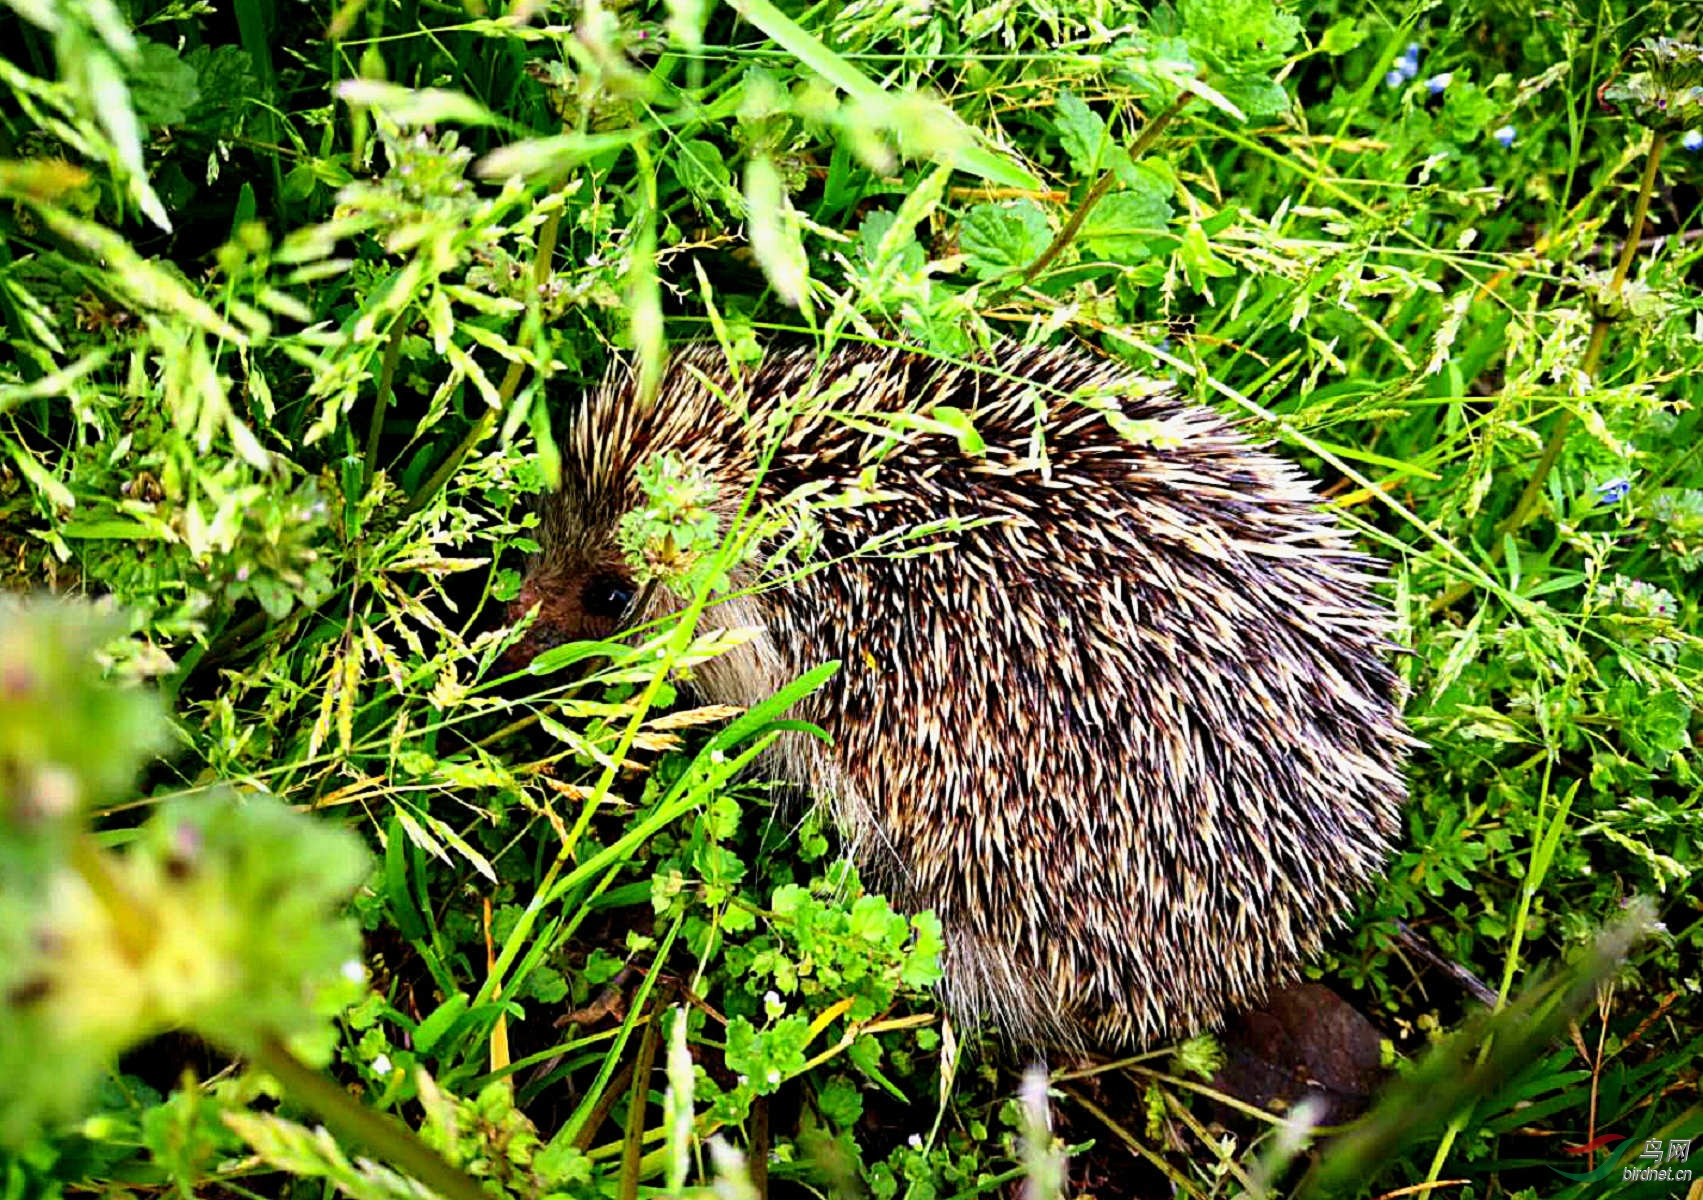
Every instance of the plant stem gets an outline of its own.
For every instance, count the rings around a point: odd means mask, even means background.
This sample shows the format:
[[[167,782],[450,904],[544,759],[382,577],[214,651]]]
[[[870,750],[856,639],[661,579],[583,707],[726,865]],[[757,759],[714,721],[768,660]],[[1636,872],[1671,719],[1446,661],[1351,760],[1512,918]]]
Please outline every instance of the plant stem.
[[[393,321],[382,360],[364,458],[362,490],[366,491],[370,486],[375,471],[384,419],[392,393],[392,387],[406,328],[406,309]]]
[[[1654,132],[1627,236],[1622,245],[1620,257],[1599,302],[1581,365],[1582,374],[1594,383],[1614,317],[1610,309],[1619,298],[1639,248],[1666,139],[1664,131]],[[1574,410],[1565,409],[1559,413],[1537,463],[1510,515],[1497,525],[1490,555],[1494,563],[1503,552],[1503,538],[1526,524],[1533,517],[1541,498],[1543,488],[1560,455],[1575,418]],[[1429,606],[1433,614],[1452,606],[1473,589],[1471,581],[1463,580],[1450,587]]]
[[[330,1079],[299,1061],[276,1036],[266,1038],[252,1056],[254,1062],[276,1078],[292,1099],[314,1113],[335,1134],[359,1144],[390,1165],[401,1170],[449,1200],[489,1200],[477,1180],[447,1162],[398,1121],[367,1108]]]
[[[1096,182],[1046,249],[1022,272],[1018,285],[1027,285],[1049,266],[1076,237],[1089,214],[1117,182],[1115,172],[1108,169]],[[1170,107],[1147,124],[1129,152],[1130,158],[1136,160],[1146,153],[1192,97],[1192,93],[1183,92]]]
[[[658,997],[640,1044],[632,1077],[620,1172],[617,1183],[617,1200],[635,1200],[639,1183],[646,1110],[648,1106],[649,1086],[662,1024],[661,1017],[665,1007],[665,997]]]

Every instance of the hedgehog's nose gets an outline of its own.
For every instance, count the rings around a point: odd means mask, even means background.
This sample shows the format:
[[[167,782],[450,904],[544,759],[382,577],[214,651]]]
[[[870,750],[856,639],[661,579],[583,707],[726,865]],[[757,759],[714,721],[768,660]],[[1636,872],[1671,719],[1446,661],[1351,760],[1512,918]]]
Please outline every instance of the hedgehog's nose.
[[[527,635],[510,647],[503,656],[504,663],[512,670],[524,669],[542,648],[537,644],[540,628],[536,623]],[[539,590],[530,581],[524,583],[518,593],[505,607],[506,623],[511,627],[523,619],[540,600]]]

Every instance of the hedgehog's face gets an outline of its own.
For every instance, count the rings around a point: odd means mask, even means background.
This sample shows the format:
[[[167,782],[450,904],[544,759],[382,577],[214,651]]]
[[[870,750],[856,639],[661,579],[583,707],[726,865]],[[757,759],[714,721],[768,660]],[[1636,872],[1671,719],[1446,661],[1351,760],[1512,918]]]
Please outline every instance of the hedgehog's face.
[[[509,624],[517,623],[536,605],[540,612],[525,636],[506,653],[505,660],[512,670],[524,668],[541,652],[569,642],[607,640],[617,634],[630,619],[639,591],[626,564],[617,555],[563,567],[559,565],[532,571],[507,609]]]

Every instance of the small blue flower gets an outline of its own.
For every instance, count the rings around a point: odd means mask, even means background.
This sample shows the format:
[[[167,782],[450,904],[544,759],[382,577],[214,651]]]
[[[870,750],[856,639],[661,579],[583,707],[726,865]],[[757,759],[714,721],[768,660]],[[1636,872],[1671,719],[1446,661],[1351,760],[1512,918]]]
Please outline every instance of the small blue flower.
[[[1384,78],[1385,86],[1391,89],[1397,89],[1403,86],[1406,78],[1400,70],[1395,69],[1391,69]]]
[[[1408,45],[1403,55],[1396,60],[1395,68],[1407,79],[1412,79],[1417,75],[1419,68],[1419,47],[1415,42]]]
[[[1445,72],[1433,76],[1426,80],[1426,86],[1433,95],[1441,94],[1452,82],[1452,73]]]
[[[1596,486],[1595,490],[1599,498],[1598,505],[1612,505],[1620,503],[1630,492],[1631,484],[1629,480],[1623,477],[1617,477]]]
[[[1703,148],[1703,131],[1693,129],[1686,132],[1681,139],[1681,147],[1690,152],[1696,152]]]
[[[1511,125],[1505,125],[1492,132],[1492,138],[1506,148],[1512,146],[1516,139],[1516,129]]]

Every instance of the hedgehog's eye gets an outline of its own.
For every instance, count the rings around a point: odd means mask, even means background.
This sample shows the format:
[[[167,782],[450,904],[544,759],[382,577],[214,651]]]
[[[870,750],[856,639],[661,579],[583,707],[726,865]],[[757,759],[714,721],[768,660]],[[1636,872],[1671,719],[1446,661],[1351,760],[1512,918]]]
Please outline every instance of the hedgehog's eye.
[[[634,596],[634,588],[629,581],[619,576],[608,574],[593,576],[586,584],[581,597],[583,609],[587,615],[597,618],[616,620],[624,615]]]

